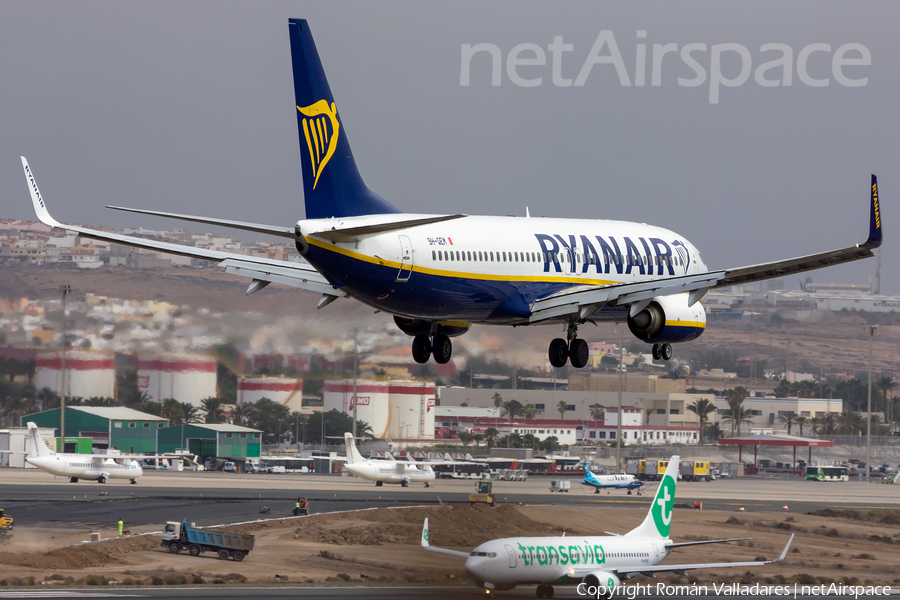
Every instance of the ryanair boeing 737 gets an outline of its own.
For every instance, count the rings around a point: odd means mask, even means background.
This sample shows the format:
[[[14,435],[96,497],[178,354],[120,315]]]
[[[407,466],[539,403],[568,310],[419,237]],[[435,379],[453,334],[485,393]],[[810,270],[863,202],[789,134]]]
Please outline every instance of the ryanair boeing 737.
[[[46,224],[97,239],[216,262],[229,273],[251,279],[247,295],[275,283],[320,293],[319,309],[341,297],[353,298],[393,317],[397,326],[412,338],[412,355],[417,362],[449,362],[452,352],[451,338],[465,333],[472,324],[512,325],[559,324],[566,334],[549,342],[549,361],[554,366],[584,367],[588,361],[588,344],[577,335],[579,326],[588,322],[626,322],[633,335],[652,346],[654,358],[671,359],[671,344],[693,340],[703,333],[707,319],[701,300],[710,289],[769,279],[870,257],[883,241],[875,175],[871,177],[869,237],[862,245],[775,262],[714,271],[708,269],[698,249],[685,237],[664,228],[638,223],[597,219],[525,218],[455,214],[432,215],[404,213],[368,188],[361,177],[306,20],[288,20],[306,216],[293,226],[274,226],[205,217],[117,207],[111,208],[279,236],[292,240],[307,263],[288,262],[150,240],[58,223],[50,215],[25,157],[22,161],[37,217]]]

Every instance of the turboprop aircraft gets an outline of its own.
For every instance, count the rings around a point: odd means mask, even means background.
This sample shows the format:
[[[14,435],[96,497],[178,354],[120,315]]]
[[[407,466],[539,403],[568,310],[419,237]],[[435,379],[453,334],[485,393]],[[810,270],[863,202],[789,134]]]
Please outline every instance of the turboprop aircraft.
[[[403,487],[408,487],[410,483],[424,483],[427,488],[436,478],[435,473],[429,464],[392,460],[367,460],[361,455],[356,447],[352,433],[348,432],[344,436],[347,456],[344,467],[353,474],[369,481],[374,481],[376,486],[383,486],[384,483],[399,484]]]
[[[109,479],[127,479],[135,485],[144,472],[132,455],[108,454],[80,454],[58,453],[49,448],[39,435],[36,423],[28,422],[27,426],[32,443],[32,449],[25,459],[29,464],[54,475],[68,477],[72,483],[77,483],[79,479],[93,480],[103,484]]]
[[[216,218],[110,206],[116,209],[278,236],[292,240],[305,262],[281,261],[127,236],[58,222],[50,215],[27,160],[21,158],[35,211],[42,223],[96,239],[216,262],[230,274],[249,278],[248,295],[275,283],[320,293],[319,309],[341,297],[351,298],[392,316],[397,327],[412,338],[412,355],[417,362],[448,363],[452,353],[451,338],[465,333],[472,324],[519,326],[543,324],[563,325],[566,334],[549,342],[549,362],[555,367],[585,367],[589,358],[588,343],[577,335],[580,324],[625,321],[634,337],[651,345],[654,358],[670,360],[673,344],[692,340],[703,334],[707,318],[701,300],[710,289],[765,280],[870,257],[883,241],[876,178],[871,177],[869,235],[864,243],[826,252],[737,268],[709,270],[698,249],[682,235],[664,228],[634,222],[597,219],[530,218],[527,209],[525,217],[405,213],[368,188],[361,177],[306,20],[288,20],[306,217],[292,225],[267,225]]]
[[[585,476],[581,483],[582,485],[594,487],[595,493],[599,494],[601,489],[627,489],[630,495],[631,490],[641,488],[645,483],[636,479],[633,475],[627,474],[595,475],[585,464]]]
[[[469,553],[431,546],[427,518],[424,523],[421,545],[426,550],[466,559],[465,570],[485,590],[509,590],[519,585],[538,584],[536,592],[538,598],[553,598],[553,583],[577,584],[582,595],[611,598],[621,582],[639,575],[653,576],[661,572],[674,572],[684,575],[686,571],[695,569],[762,566],[783,560],[793,539],[792,535],[778,558],[770,561],[660,565],[673,549],[693,545],[730,542],[748,538],[694,541],[675,543],[668,537],[673,517],[676,482],[680,459],[678,455],[672,456],[647,515],[641,525],[624,535],[503,538],[485,542]]]

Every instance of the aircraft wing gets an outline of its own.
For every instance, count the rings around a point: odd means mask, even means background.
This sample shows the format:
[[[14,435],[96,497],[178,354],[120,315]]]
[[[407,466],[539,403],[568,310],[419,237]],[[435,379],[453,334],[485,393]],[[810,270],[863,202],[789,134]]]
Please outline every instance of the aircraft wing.
[[[428,518],[425,518],[421,540],[421,545],[424,550],[443,554],[460,558],[469,558],[469,553],[449,549],[434,547],[429,544]]]
[[[141,238],[60,223],[51,216],[48,210],[26,159],[21,157],[36,215],[40,221],[49,226],[76,232],[85,237],[141,248],[216,262],[225,269],[227,273],[251,278],[255,281],[248,290],[248,294],[260,289],[269,283],[276,283],[333,296],[341,295],[328,281],[310,265],[262,258]],[[255,224],[244,224],[249,231],[260,231],[251,227],[269,227]],[[275,231],[280,228],[273,228],[265,233],[280,234]]]
[[[652,576],[656,573],[665,572],[673,572],[684,576],[688,570],[711,568],[721,568],[762,566],[783,561],[794,537],[792,533],[779,557],[773,560],[765,561],[732,562],[710,563],[699,563],[675,565],[636,565],[632,567],[623,566],[610,569],[622,576],[636,576],[641,574]],[[579,577],[598,570],[598,566],[582,566],[568,569],[565,574],[571,577]]]
[[[876,177],[873,173],[871,177],[870,198],[870,218],[868,239],[863,243],[841,249],[784,260],[698,274],[657,279],[646,281],[597,286],[578,286],[535,301],[532,305],[531,323],[564,316],[577,315],[579,319],[586,319],[604,305],[614,306],[635,305],[641,308],[654,297],[689,292],[689,306],[700,300],[708,290],[744,283],[760,281],[862,259],[874,256],[873,250],[882,245],[882,229]]]

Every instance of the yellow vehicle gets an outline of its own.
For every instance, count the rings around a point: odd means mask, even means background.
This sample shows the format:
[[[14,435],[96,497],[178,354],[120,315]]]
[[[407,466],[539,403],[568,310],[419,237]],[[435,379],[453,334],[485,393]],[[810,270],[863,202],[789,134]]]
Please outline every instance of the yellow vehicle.
[[[476,503],[483,502],[488,504],[491,506],[495,506],[494,496],[492,492],[492,481],[488,480],[482,480],[477,483],[477,492],[474,494],[470,494],[469,499],[469,503]]]
[[[0,509],[0,531],[5,531],[13,529],[13,518],[5,515],[4,509]]]
[[[681,465],[681,471],[682,479],[686,481],[703,481],[707,482],[714,479],[709,462],[699,461],[684,461]]]

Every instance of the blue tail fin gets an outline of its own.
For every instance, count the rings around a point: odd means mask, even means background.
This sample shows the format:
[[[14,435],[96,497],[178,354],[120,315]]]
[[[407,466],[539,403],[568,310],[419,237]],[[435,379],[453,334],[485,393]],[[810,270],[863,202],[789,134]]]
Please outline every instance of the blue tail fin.
[[[306,218],[311,219],[401,212],[366,186],[357,168],[313,39],[307,20],[290,18],[289,24],[301,159],[304,189]]]

